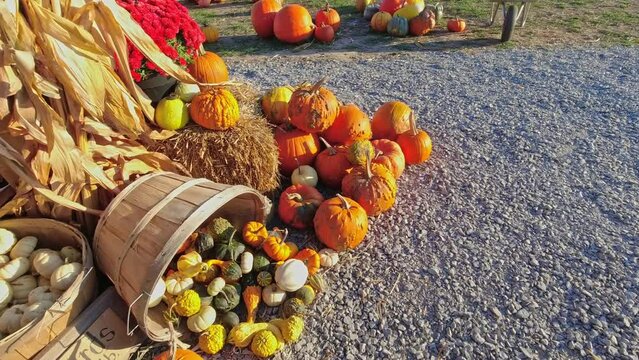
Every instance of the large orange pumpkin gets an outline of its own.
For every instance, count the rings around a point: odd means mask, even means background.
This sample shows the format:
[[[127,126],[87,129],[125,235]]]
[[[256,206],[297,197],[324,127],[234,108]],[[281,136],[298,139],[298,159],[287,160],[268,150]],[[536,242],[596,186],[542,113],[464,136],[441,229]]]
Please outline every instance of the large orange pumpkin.
[[[405,168],[405,158],[401,148],[396,142],[385,139],[379,139],[371,142],[376,151],[376,155],[372,162],[383,165],[392,172],[393,176],[397,179],[401,176]]]
[[[314,214],[324,198],[318,190],[311,186],[299,184],[300,185],[293,185],[284,190],[280,196],[278,207],[278,214],[281,220],[288,225],[298,229],[304,229],[312,225]]]
[[[274,19],[274,34],[278,40],[288,43],[299,43],[307,40],[313,35],[314,25],[310,14],[306,8],[297,4],[290,4],[283,7],[276,15]]]
[[[380,11],[382,11],[387,12],[392,15],[398,10],[404,6],[405,2],[405,0],[383,0],[380,6]]]
[[[195,58],[193,62],[189,65],[188,69],[192,76],[198,81],[202,83],[217,83],[224,82],[229,80],[228,69],[223,59],[213,52],[205,52],[204,54]]]
[[[274,20],[277,13],[282,7],[280,2],[276,0],[259,0],[252,5],[251,10],[251,19],[253,27],[258,36],[262,38],[268,38],[274,36]]]
[[[315,20],[316,26],[327,25],[331,26],[336,34],[339,29],[341,21],[340,22],[340,17],[338,13],[335,9],[330,7],[329,3],[327,1],[325,8],[318,11]]]
[[[310,134],[294,128],[286,123],[275,129],[274,137],[278,145],[280,168],[281,173],[286,176],[290,176],[295,169],[301,165],[311,165],[320,149],[320,145],[319,140],[316,134]]]
[[[195,96],[192,100],[189,110],[191,118],[198,124],[203,127],[214,130],[225,130],[235,126],[239,118],[239,107],[235,98],[231,92],[225,89],[217,88],[210,88]]]
[[[410,122],[410,130],[398,136],[397,141],[403,152],[406,159],[406,164],[418,164],[427,161],[430,156],[432,149],[432,142],[430,136],[425,131],[417,129],[413,115],[411,113]]]
[[[372,164],[368,159],[366,166],[362,166],[351,169],[344,178],[342,182],[342,191],[344,195],[351,198],[361,205],[369,216],[375,216],[390,209],[394,205],[397,189],[396,180],[391,172],[385,166],[378,164]]]
[[[348,149],[344,146],[336,146],[334,147],[329,144],[321,137],[327,148],[320,153],[315,160],[315,169],[321,182],[325,185],[332,188],[340,188],[343,177],[346,175],[347,170],[353,166],[348,159]]]
[[[384,104],[377,110],[373,116],[371,124],[373,139],[384,139],[395,140],[397,135],[405,132],[410,129],[410,121],[411,107],[400,101],[392,101]]]
[[[373,30],[377,32],[386,32],[388,24],[391,20],[392,19],[392,15],[387,12],[383,11],[379,11],[381,12],[378,12],[372,17],[370,25]]]
[[[312,86],[303,86],[294,91],[288,105],[288,110],[290,122],[299,129],[311,133],[317,133],[328,129],[333,123],[339,112],[339,104],[336,98],[332,92],[326,88],[322,86],[325,79],[325,77]]]
[[[305,248],[298,252],[294,257],[294,258],[299,260],[303,262],[306,266],[310,275],[316,274],[320,267],[320,255],[314,250],[309,248]]]
[[[185,349],[177,349],[175,353],[175,360],[204,360],[201,356],[191,350]],[[172,360],[172,357],[170,357],[170,351],[166,351],[161,353],[153,358],[153,360]]]
[[[354,104],[349,104],[347,105],[340,106],[338,115],[332,125],[321,134],[326,140],[332,144],[341,144],[348,145],[357,140],[369,140],[372,136],[371,126],[369,117]]]
[[[412,35],[416,36],[420,36],[424,35],[432,30],[436,25],[436,20],[435,15],[432,11],[424,10],[420,15],[410,20],[409,26],[409,30]]]
[[[321,204],[315,215],[314,222],[314,229],[318,240],[328,247],[338,251],[353,249],[360,244],[365,237],[368,229],[368,217],[366,211],[355,201],[349,198],[344,197],[338,194],[337,197],[332,198],[325,201]]]

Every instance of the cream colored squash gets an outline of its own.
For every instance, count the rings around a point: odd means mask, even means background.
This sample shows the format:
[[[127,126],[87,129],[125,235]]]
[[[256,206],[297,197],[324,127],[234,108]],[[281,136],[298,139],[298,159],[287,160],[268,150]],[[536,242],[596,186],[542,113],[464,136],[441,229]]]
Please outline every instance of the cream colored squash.
[[[217,277],[211,281],[207,287],[207,293],[211,296],[215,296],[219,294],[222,290],[226,284],[225,280],[221,277]]]
[[[216,311],[213,307],[209,306],[203,306],[198,313],[189,317],[187,321],[187,326],[190,331],[196,333],[200,333],[209,328],[215,321],[217,316]]]
[[[157,283],[156,283],[152,292],[149,297],[149,303],[148,307],[151,308],[157,306],[161,301],[164,295],[166,290],[166,286],[164,281],[163,279],[159,279]]]
[[[190,103],[193,98],[196,95],[200,93],[200,87],[196,84],[190,84],[179,82],[175,89],[175,93],[182,101],[186,103]]]
[[[23,257],[18,257],[20,258],[13,259],[8,263],[3,266],[0,270],[0,280],[6,280],[10,282],[27,273],[29,269],[29,262],[27,258]]]
[[[41,301],[56,301],[62,294],[59,290],[52,289],[48,286],[40,286],[30,291],[27,298],[28,304],[32,304]]]
[[[247,251],[247,252],[242,253],[240,260],[240,266],[242,273],[243,274],[247,274],[251,272],[253,267],[253,262],[254,258],[253,254]]]
[[[8,282],[4,280],[0,280],[0,310],[1,310],[7,307],[9,303],[13,300],[13,290],[11,286]]]
[[[64,264],[63,260],[60,256],[58,252],[48,249],[47,250],[38,252],[33,259],[33,266],[37,273],[47,278],[50,278],[54,271]]]
[[[302,165],[294,170],[291,176],[291,181],[294,186],[300,184],[309,186],[314,187],[318,184],[318,175],[315,169],[308,165]]]
[[[193,278],[187,277],[182,277],[178,272],[174,272],[168,276],[165,280],[166,292],[171,295],[178,295],[187,290],[192,288],[194,284]]]
[[[72,284],[81,272],[82,270],[82,265],[79,263],[74,262],[74,263],[65,264],[57,268],[51,275],[50,279],[52,288],[63,291],[67,290]]]
[[[35,249],[38,243],[38,239],[34,236],[26,236],[17,241],[17,242],[12,249],[10,255],[11,259],[15,259],[21,257],[28,258]]]
[[[262,300],[267,306],[274,307],[281,305],[286,299],[287,295],[285,291],[281,289],[275,284],[270,284],[272,285],[267,286],[262,289]]]
[[[59,252],[62,259],[67,263],[75,262],[82,263],[82,256],[81,252],[76,249],[75,247],[71,246],[64,246]]]
[[[275,276],[275,281],[279,288],[288,292],[293,292],[298,290],[306,283],[308,276],[308,271],[306,265],[301,260],[293,259],[289,259],[276,269]]]
[[[320,257],[320,265],[323,267],[328,267],[328,268],[332,267],[337,264],[339,260],[339,255],[337,254],[339,253],[334,250],[329,248],[325,248],[321,250],[318,253]]]
[[[20,321],[20,327],[25,326],[31,322],[31,321],[36,320],[42,318],[46,311],[53,305],[53,301],[42,300],[44,301],[39,301],[29,305],[26,307]]]
[[[21,328],[20,321],[23,315],[27,305],[19,304],[21,305],[14,305],[10,308],[3,312],[2,316],[0,316],[0,333],[11,334],[15,332]]]
[[[28,274],[22,276],[10,283],[13,291],[13,302],[22,304],[28,302],[28,296],[31,291],[37,287],[37,281],[34,276]]]
[[[11,258],[7,255],[0,255],[0,268],[9,262],[10,262]]]
[[[37,286],[40,287],[45,286],[50,287],[50,281],[49,279],[42,276],[38,276],[37,279]]]
[[[16,243],[17,239],[14,233],[6,229],[2,228],[0,228],[0,254],[5,255],[3,254],[8,254]]]

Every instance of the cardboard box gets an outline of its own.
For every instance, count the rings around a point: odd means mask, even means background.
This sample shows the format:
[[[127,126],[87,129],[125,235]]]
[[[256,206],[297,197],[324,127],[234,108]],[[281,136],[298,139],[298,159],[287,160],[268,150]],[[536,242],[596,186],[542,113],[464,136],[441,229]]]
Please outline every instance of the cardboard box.
[[[118,295],[113,287],[110,287],[95,300],[70,326],[36,356],[33,360],[50,360],[54,359],[65,360],[127,360],[131,354],[137,350],[146,336],[137,328],[131,335],[127,335],[127,328],[126,324],[128,307]],[[131,318],[131,329],[136,326],[135,319]]]

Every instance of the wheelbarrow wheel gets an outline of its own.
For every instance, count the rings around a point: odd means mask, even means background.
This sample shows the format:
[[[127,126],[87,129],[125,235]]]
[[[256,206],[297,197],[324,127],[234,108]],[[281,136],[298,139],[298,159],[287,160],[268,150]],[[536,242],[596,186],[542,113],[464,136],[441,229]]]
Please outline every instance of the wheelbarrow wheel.
[[[515,27],[516,19],[518,10],[516,5],[510,5],[506,13],[503,24],[502,30],[501,41],[502,43],[510,41]]]

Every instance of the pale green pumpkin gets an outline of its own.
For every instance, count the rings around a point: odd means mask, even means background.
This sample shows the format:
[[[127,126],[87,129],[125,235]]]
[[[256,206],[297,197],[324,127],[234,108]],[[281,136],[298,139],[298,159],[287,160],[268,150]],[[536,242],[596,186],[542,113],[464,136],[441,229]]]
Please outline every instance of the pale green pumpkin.
[[[162,129],[169,130],[177,130],[182,128],[189,122],[189,114],[187,106],[177,95],[172,95],[161,100],[158,105],[155,112],[155,121]]]

